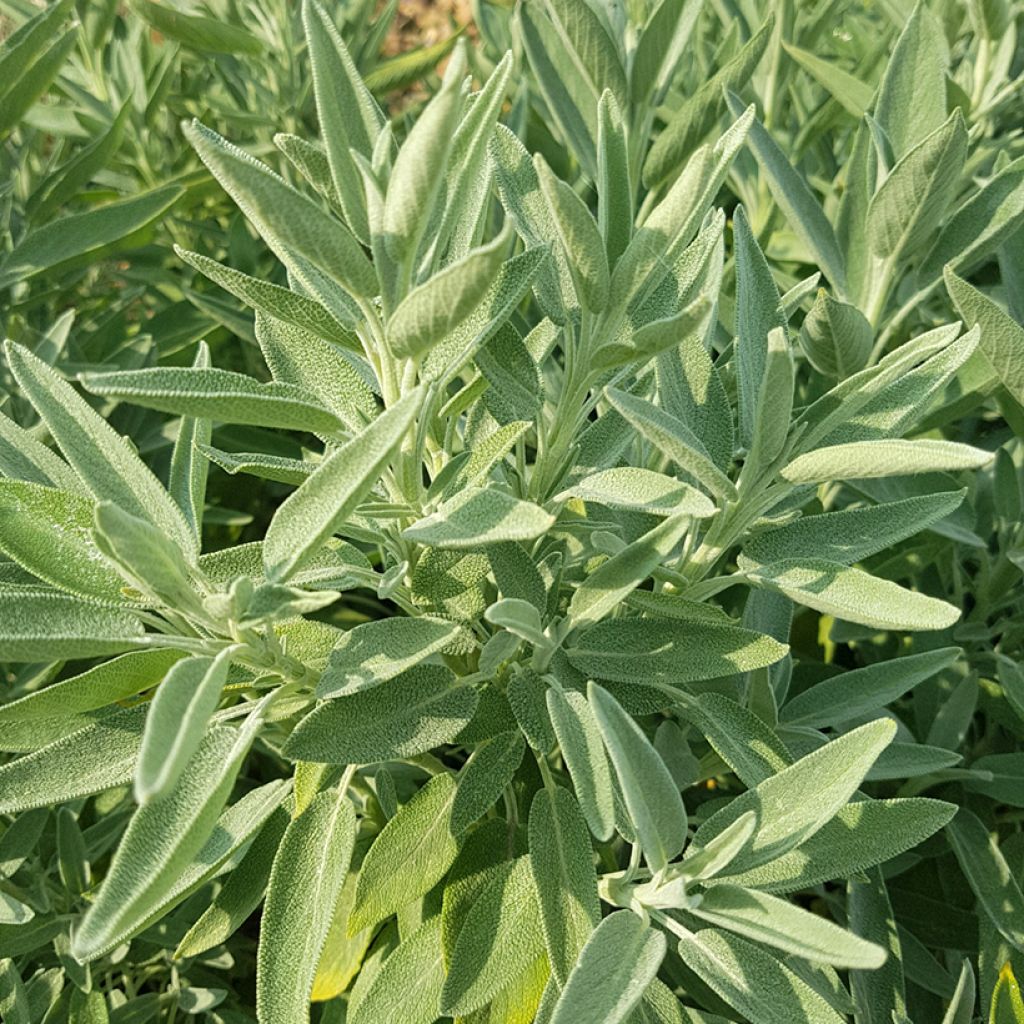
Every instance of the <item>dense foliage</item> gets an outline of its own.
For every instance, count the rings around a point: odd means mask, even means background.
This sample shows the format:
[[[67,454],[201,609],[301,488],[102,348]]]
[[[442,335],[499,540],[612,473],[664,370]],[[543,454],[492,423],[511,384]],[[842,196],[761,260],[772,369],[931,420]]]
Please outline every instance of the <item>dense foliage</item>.
[[[0,1017],[8,1024],[139,1024],[195,1018],[215,1024],[531,1024],[1022,1024],[1024,1020],[1024,586],[1024,134],[1024,10],[1008,0],[848,3],[555,0],[475,5],[472,36],[379,61],[397,4],[233,1],[193,5],[0,1],[9,34],[0,48],[0,117],[6,222],[0,278],[5,335],[0,388]],[[388,117],[385,97],[426,78]]]

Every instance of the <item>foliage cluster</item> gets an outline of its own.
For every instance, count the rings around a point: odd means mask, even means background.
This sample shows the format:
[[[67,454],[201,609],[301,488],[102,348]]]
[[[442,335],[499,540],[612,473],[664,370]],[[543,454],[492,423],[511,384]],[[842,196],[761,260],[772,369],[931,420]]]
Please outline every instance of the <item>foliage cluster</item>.
[[[7,1024],[138,1024],[196,1019],[214,1024],[737,1024],[1021,1024],[1024,1020],[1024,606],[1024,135],[1024,9],[1009,0],[844,2],[539,0],[475,5],[475,41],[436,48],[377,62],[396,5],[237,0],[187,8],[146,1],[34,7],[3,0],[16,27],[0,48],[0,112],[7,228],[0,272],[6,338],[0,390],[0,1015]],[[381,95],[426,75],[428,100],[389,119]]]

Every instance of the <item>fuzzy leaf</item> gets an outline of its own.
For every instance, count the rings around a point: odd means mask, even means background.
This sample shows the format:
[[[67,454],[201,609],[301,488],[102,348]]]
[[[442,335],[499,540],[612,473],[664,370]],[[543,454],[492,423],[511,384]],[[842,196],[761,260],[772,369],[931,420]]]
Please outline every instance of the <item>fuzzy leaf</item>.
[[[789,482],[801,484],[854,479],[863,479],[978,468],[991,461],[992,453],[960,443],[941,440],[888,440],[860,441],[828,446],[800,455],[780,470],[782,477]]]
[[[545,533],[554,524],[554,517],[535,504],[515,498],[503,491],[492,488],[470,487],[445,502],[437,511],[404,530],[403,535],[406,539],[437,547],[455,549],[479,548],[498,543],[531,540]]]
[[[265,1024],[286,1020],[298,1022],[309,1020],[309,1002],[319,956],[331,923],[331,916],[349,866],[356,836],[356,815],[344,792],[329,790],[317,794],[305,811],[288,825],[277,852],[270,875],[266,901],[261,921],[256,990],[258,1019]]]

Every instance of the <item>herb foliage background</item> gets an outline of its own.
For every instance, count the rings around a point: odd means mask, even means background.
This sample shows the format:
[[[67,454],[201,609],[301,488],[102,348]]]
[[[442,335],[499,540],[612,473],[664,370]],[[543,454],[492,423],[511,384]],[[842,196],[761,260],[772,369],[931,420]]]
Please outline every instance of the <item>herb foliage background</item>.
[[[1024,714],[1020,446],[1024,423],[1024,144],[1019,5],[998,2],[859,5],[546,0],[475,6],[476,42],[456,44],[427,101],[388,118],[380,93],[431,74],[440,48],[377,63],[394,5],[244,4],[192,8],[63,3],[42,10],[5,4],[18,27],[0,48],[0,121],[7,169],[3,404],[0,410],[0,749],[0,1014],[12,1024],[159,1021],[546,1022],[1020,1024],[1024,967]]]

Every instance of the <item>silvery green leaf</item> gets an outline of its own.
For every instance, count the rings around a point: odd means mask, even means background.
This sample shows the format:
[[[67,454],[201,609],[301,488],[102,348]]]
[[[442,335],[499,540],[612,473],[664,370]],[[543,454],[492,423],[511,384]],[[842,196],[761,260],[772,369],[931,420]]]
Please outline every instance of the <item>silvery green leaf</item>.
[[[146,726],[135,770],[135,798],[142,805],[167,794],[175,784],[201,742],[210,719],[218,704],[235,649],[227,648],[215,658],[194,657],[178,661],[173,665],[157,689],[146,719]]]
[[[348,331],[329,309],[316,300],[303,294],[245,274],[205,256],[175,246],[175,253],[188,264],[254,309],[317,337],[358,353],[362,351],[357,337]]]
[[[697,881],[712,879],[727,868],[744,849],[757,829],[757,814],[753,811],[747,811],[703,847],[687,854],[673,870],[673,874],[688,880]]]
[[[680,715],[695,725],[722,759],[748,787],[753,787],[791,764],[792,759],[785,745],[774,730],[753,712],[722,694],[704,693],[691,700],[682,701],[679,707]]]
[[[5,750],[17,752],[37,750],[92,724],[102,710],[127,699],[157,684],[175,662],[184,655],[168,649],[129,653],[102,663],[84,672],[0,706],[0,745]]]
[[[948,264],[944,272],[945,287],[967,325],[980,325],[979,349],[999,380],[1016,400],[1024,402],[1024,328],[986,295],[955,274]]]
[[[420,407],[422,391],[412,391],[367,426],[362,432],[328,456],[310,477],[278,507],[269,525],[263,547],[264,564],[268,580],[285,582],[300,569],[331,536],[376,484],[382,471],[403,439]]]
[[[477,705],[477,694],[470,685],[455,685],[452,673],[442,666],[422,665],[408,670],[385,684],[362,692],[325,701],[303,719],[289,737],[282,751],[289,759],[342,764],[363,764],[411,757],[451,741],[470,722]]]
[[[207,419],[191,417],[181,417],[172,453],[169,474],[168,489],[192,530],[197,548],[201,548],[202,528],[209,464],[198,450],[198,445],[209,444],[212,434],[212,422]],[[200,342],[192,365],[197,368],[205,368],[210,366],[209,348],[205,342]]]
[[[382,226],[386,250],[396,263],[407,264],[412,260],[431,216],[444,179],[454,132],[463,103],[462,80],[466,71],[465,46],[457,44],[453,57],[446,70],[442,86],[412,127],[398,153],[388,182],[384,205]]]
[[[514,497],[506,492],[493,488],[471,487],[464,490],[440,506],[437,511],[403,530],[403,537],[424,544],[443,548],[462,549],[483,547],[502,542],[531,540],[544,534],[554,524],[554,517],[535,504]]]
[[[608,301],[609,269],[605,246],[596,222],[586,205],[571,187],[556,176],[541,155],[537,153],[534,157],[534,164],[541,190],[549,206],[552,221],[563,249],[582,306],[594,312],[600,312]]]
[[[508,319],[530,288],[548,255],[547,249],[529,249],[505,261],[501,266],[480,303],[457,326],[450,335],[428,353],[421,375],[421,379],[449,381],[476,355],[478,351]]]
[[[820,267],[838,294],[843,295],[846,290],[844,258],[832,227],[821,206],[804,179],[795,169],[786,155],[760,121],[756,119],[752,122],[746,142],[756,157],[767,182],[773,198],[794,232],[807,248],[814,264]],[[739,117],[745,105],[734,92],[728,91],[727,96],[728,107],[734,117]]]
[[[320,128],[324,138],[332,181],[347,222],[357,237],[365,243],[369,236],[361,178],[353,165],[349,150],[353,148],[366,156],[370,155],[385,118],[360,76],[349,52],[329,15],[315,0],[308,0],[303,5],[302,14],[310,60]]]
[[[138,370],[85,373],[81,378],[83,386],[93,394],[180,415],[205,417],[225,422],[336,434],[345,427],[331,411],[310,400],[307,392],[293,385],[281,382],[261,383],[244,374],[213,368],[156,367]]]
[[[979,190],[970,195],[945,223],[917,272],[922,283],[931,281],[938,277],[948,263],[960,274],[970,273],[1004,243],[1009,243],[1024,221],[1024,159],[1018,158],[999,171]]]
[[[545,646],[547,639],[544,634],[540,613],[536,606],[529,602],[518,598],[505,598],[491,604],[484,614],[487,621],[506,630],[536,646]]]
[[[752,468],[747,472],[755,472],[769,468],[783,452],[791,425],[794,389],[794,366],[790,344],[784,328],[775,326],[768,332],[764,368],[759,387],[750,450],[745,463]]]
[[[180,958],[197,956],[227,940],[244,922],[263,900],[275,857],[286,829],[292,818],[288,803],[277,806],[259,829],[241,860],[202,913],[181,939],[175,951],[175,956]]]
[[[811,913],[775,896],[730,884],[715,884],[708,887],[687,910],[695,916],[711,924],[772,947],[781,949],[807,960],[841,967],[867,969],[877,968],[885,961],[886,953],[882,947],[863,939],[816,914]]]
[[[589,938],[558,999],[551,1018],[551,1024],[570,1024],[577,1021],[600,1021],[612,1024],[625,1020],[640,1001],[648,984],[653,981],[664,958],[667,944],[664,935],[643,922],[637,915],[627,910],[619,910],[604,919]]]
[[[8,363],[24,395],[31,401],[73,469],[97,499],[113,501],[125,511],[147,520],[178,544],[189,558],[196,555],[196,542],[184,517],[160,482],[114,429],[44,362],[20,346],[8,341],[5,348]]]
[[[459,624],[428,616],[412,617],[395,616],[361,624],[343,634],[331,653],[328,664],[317,687],[317,696],[321,698],[345,696],[377,686],[414,667],[452,642],[460,631]]]
[[[265,907],[261,920],[256,989],[258,1019],[264,1024],[287,1020],[297,1022],[309,1020],[309,1001],[320,953],[328,932],[334,907],[348,870],[356,835],[356,816],[352,805],[343,791],[327,790],[316,795],[306,809],[288,825],[280,844],[270,874]]]
[[[985,778],[977,781],[968,781],[965,788],[986,794],[999,802],[1014,806],[1024,806],[1024,753],[986,754],[971,763],[971,769],[985,774]]]
[[[786,559],[823,557],[831,561],[847,564],[858,562],[930,527],[952,513],[962,503],[965,492],[961,490],[911,497],[896,501],[801,517],[776,529],[770,529],[754,534],[744,545],[742,558],[754,563],[765,563]]]
[[[962,654],[959,648],[947,647],[894,659],[835,675],[805,689],[783,705],[779,716],[784,723],[822,728],[857,719],[894,702],[911,689],[955,662]]]
[[[880,753],[892,740],[896,730],[894,722],[883,718],[867,724],[833,740],[734,799],[700,826],[692,842],[700,848],[747,811],[753,810],[760,815],[759,828],[750,846],[730,866],[730,875],[767,863],[798,847],[817,832],[847,803]]]
[[[210,727],[174,788],[165,796],[136,810],[97,894],[72,935],[72,956],[84,963],[103,955],[148,922],[153,912],[174,889],[185,870],[211,836],[230,793],[243,760],[260,725],[262,714],[257,708],[240,728],[222,725]]]
[[[724,1000],[755,1024],[793,1024],[796,1020],[806,1024],[843,1024],[844,1018],[837,1013],[822,996],[777,959],[754,944],[716,928],[706,928],[680,941],[678,951],[684,963]]]
[[[672,116],[648,153],[643,169],[643,181],[649,188],[667,179],[710,131],[726,107],[725,92],[740,88],[748,82],[762,59],[773,33],[774,16],[770,16],[737,54],[699,87]]]
[[[889,580],[874,576],[855,568],[821,559],[789,559],[760,566],[744,573],[750,581],[781,593],[798,603],[843,620],[882,629],[901,630],[934,630],[947,628],[960,619],[961,610],[946,602],[905,588]]]
[[[587,475],[557,496],[555,500],[572,497],[620,508],[659,515],[705,518],[715,514],[715,506],[706,496],[689,485],[663,474],[639,467],[618,467]]]
[[[600,679],[634,682],[646,675],[666,683],[680,685],[702,679],[716,678],[773,664],[784,656],[789,648],[770,637],[737,627],[707,622],[698,624],[667,620],[616,618],[586,628],[566,651],[571,662],[581,671]]]
[[[592,708],[580,692],[549,688],[546,697],[549,715],[583,814],[591,831],[598,840],[606,841],[611,837],[615,818],[614,798],[610,768],[601,738],[601,733]]]
[[[868,235],[872,250],[878,257],[894,260],[921,247],[938,224],[955,192],[967,153],[967,132],[958,107],[943,125],[927,136],[903,156],[872,198],[868,212]]]
[[[627,83],[617,48],[597,14],[582,0],[544,0],[543,4],[525,5],[518,9],[516,26],[532,72],[564,139],[591,178],[596,179],[597,110],[600,96],[608,88],[625,109],[627,102]]]
[[[736,498],[735,486],[715,464],[700,441],[684,423],[662,409],[639,397],[614,388],[607,388],[608,398],[616,410],[624,417],[651,443],[716,496],[722,498]]]
[[[566,311],[572,308],[574,291],[570,272],[562,247],[555,245],[557,235],[549,206],[541,190],[536,171],[529,153],[514,133],[503,125],[497,124],[490,145],[490,154],[493,161],[497,188],[502,204],[520,236],[529,247],[539,249],[544,253],[544,266],[538,271],[536,288],[538,300],[549,317],[557,323],[563,323]]]
[[[459,772],[456,793],[452,803],[450,828],[454,834],[460,835],[492,807],[512,780],[522,761],[526,747],[522,734],[517,728],[490,738],[478,744]]]
[[[935,833],[945,825],[956,811],[956,805],[922,797],[891,800],[859,800],[842,806],[834,817],[796,848],[760,866],[728,873],[730,882],[771,892],[791,892],[814,886],[834,878],[851,878],[906,851]]]
[[[946,119],[947,110],[946,87],[946,70],[949,60],[948,48],[941,23],[934,13],[925,4],[916,4],[913,9],[897,41],[880,84],[875,109],[875,117],[892,143],[897,159],[902,156]]]
[[[317,469],[317,463],[312,461],[299,460],[286,457],[246,452],[227,452],[205,444],[198,444],[197,449],[198,453],[229,475],[243,474],[296,486],[304,482]]]
[[[566,616],[567,629],[595,624],[608,615],[668,557],[690,526],[690,515],[685,514],[671,516],[605,562],[589,575],[573,593]]]
[[[896,1019],[907,1007],[900,935],[881,869],[874,868],[860,876],[850,879],[847,886],[847,906],[850,926],[859,933],[885,947],[889,954],[883,966],[867,970],[855,969],[850,971],[850,986],[858,1016],[868,1024]]]
[[[121,653],[144,645],[144,630],[139,620],[129,613],[78,599],[66,594],[9,590],[0,592],[0,661],[15,662],[45,662],[70,658],[97,657]]]
[[[80,477],[52,450],[35,438],[31,432],[13,422],[4,414],[0,412],[0,473],[11,479],[57,489],[81,496],[90,493]]]
[[[477,466],[489,447],[507,436],[513,423],[525,423],[531,425],[542,405],[542,384],[540,372],[518,330],[512,324],[504,324],[475,354],[474,362],[489,386],[482,394],[482,403],[490,414],[503,426],[485,439],[471,454],[471,461]]]
[[[759,407],[761,383],[766,371],[769,333],[776,327],[786,332],[786,317],[781,305],[781,298],[767,261],[750,227],[745,210],[740,205],[734,215],[733,224],[736,270],[736,354],[735,359],[741,440],[749,447],[752,442]]]
[[[137,588],[156,595],[169,604],[185,609],[196,606],[196,597],[189,580],[189,571],[181,551],[172,541],[147,521],[124,512],[112,502],[101,501],[95,507],[92,537],[96,548]]]
[[[605,248],[608,267],[612,267],[628,245],[632,234],[634,221],[633,192],[629,162],[629,154],[621,110],[612,92],[606,89],[601,95],[598,106],[597,149],[598,171],[598,224]],[[664,7],[672,7],[675,0],[670,0]]]
[[[456,783],[450,774],[443,772],[432,777],[398,812],[385,826],[368,851],[359,874],[355,902],[349,920],[349,935],[380,922],[428,891],[448,872],[458,852],[458,841],[450,826]]]
[[[509,82],[514,66],[513,53],[507,51],[498,62],[461,120],[453,138],[445,185],[446,193],[440,224],[428,255],[444,253],[446,262],[461,258],[476,244],[481,217],[490,197],[490,187],[493,171],[489,145],[504,104]]]
[[[984,823],[969,809],[962,807],[946,827],[946,834],[960,867],[980,905],[1002,936],[1017,949],[1024,950],[1024,896],[1016,879],[1000,849],[996,838],[990,834]]]
[[[387,342],[393,354],[400,358],[418,358],[451,333],[482,301],[505,258],[508,248],[508,232],[503,232],[488,244],[472,251],[460,260],[446,267],[411,291],[402,301],[388,320],[386,331]]]
[[[0,550],[39,579],[77,596],[117,604],[126,604],[125,581],[104,559],[91,536],[94,502],[80,495],[21,480],[0,479]]]
[[[606,690],[591,681],[588,685],[588,697],[618,779],[627,811],[636,829],[638,839],[648,865],[655,874],[662,871],[671,860],[680,853],[687,837],[687,815],[678,789],[663,761],[638,725]]]
[[[445,976],[441,953],[441,916],[435,915],[402,941],[389,956],[351,1013],[350,1024],[431,1024],[436,1018]]]
[[[306,260],[356,298],[374,294],[377,287],[374,271],[357,240],[346,226],[326,215],[319,205],[294,189],[268,167],[228,142],[215,132],[195,120],[184,126],[185,134],[209,170],[251,221],[278,257],[287,265],[293,253]]]
[[[305,328],[281,321],[258,310],[256,316],[256,337],[266,362],[277,382],[287,387],[278,390],[290,391],[296,388],[302,392],[306,403],[321,407],[340,419],[351,431],[358,431],[377,414],[377,404],[373,391],[354,362],[355,357],[343,353],[334,343]]]
[[[643,221],[616,266],[612,276],[609,306],[613,309],[628,307],[639,308],[645,299],[654,293],[691,241],[702,223],[744,140],[754,115],[754,109],[751,105],[738,120],[734,122],[711,148],[705,145],[695,152],[664,197]]]
[[[600,904],[589,832],[578,803],[567,790],[556,786],[539,790],[532,802],[529,815],[529,852],[532,875],[537,894],[544,937],[553,976],[564,986],[588,938],[600,921]]]
[[[871,106],[874,96],[874,90],[872,86],[846,71],[837,62],[824,59],[810,51],[802,49],[782,39],[782,47],[819,85],[828,91],[843,108],[859,121]]]
[[[886,439],[875,441],[859,441],[827,446],[802,454],[782,468],[781,476],[790,483],[801,484],[854,479],[865,479],[964,469],[977,469],[992,460],[991,452],[956,442],[926,439],[916,440]]]
[[[870,323],[856,307],[832,297],[822,288],[818,294],[812,309],[804,319],[799,336],[801,348],[812,366],[821,373],[841,381],[864,368],[869,358],[874,336]]]
[[[634,53],[630,74],[630,89],[635,101],[644,102],[653,91],[654,104],[659,102],[678,66],[678,62],[690,38],[701,9],[699,3],[694,0],[665,0],[654,7],[642,30]]]
[[[489,878],[467,914],[456,941],[440,998],[440,1009],[447,1015],[464,1016],[487,1004],[544,952],[544,939],[528,857],[520,857],[513,861],[506,862]]]

